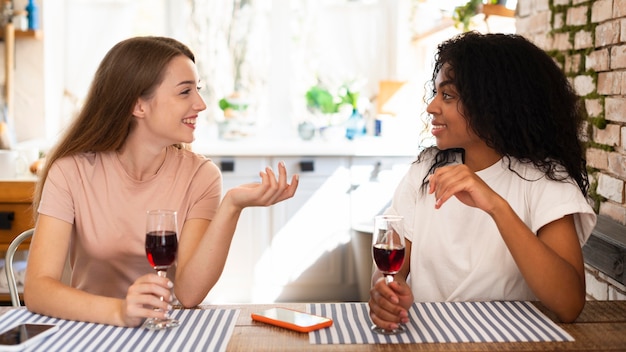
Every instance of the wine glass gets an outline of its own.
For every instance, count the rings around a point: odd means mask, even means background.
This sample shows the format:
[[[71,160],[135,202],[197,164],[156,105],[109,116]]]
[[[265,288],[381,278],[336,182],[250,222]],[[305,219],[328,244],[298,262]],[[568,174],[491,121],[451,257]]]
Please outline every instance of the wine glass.
[[[372,253],[374,261],[379,270],[383,273],[387,284],[393,282],[394,276],[401,268],[404,262],[405,252],[405,244],[403,226],[403,217],[395,215],[380,215],[375,217],[375,226],[373,236]],[[406,331],[402,324],[396,329],[390,330],[381,328],[375,325],[370,328],[375,332],[383,334],[395,334]]]
[[[149,210],[147,214],[146,232],[145,247],[147,258],[160,277],[166,277],[168,268],[175,263],[178,245],[177,236],[177,215],[176,211],[168,210]],[[166,319],[148,318],[144,323],[144,327],[153,330],[159,330],[179,326],[179,321],[174,319]]]

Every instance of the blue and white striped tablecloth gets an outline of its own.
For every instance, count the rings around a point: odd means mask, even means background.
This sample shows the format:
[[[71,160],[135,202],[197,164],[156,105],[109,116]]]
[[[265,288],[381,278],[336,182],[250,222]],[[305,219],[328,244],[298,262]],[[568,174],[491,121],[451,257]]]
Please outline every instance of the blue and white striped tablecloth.
[[[372,324],[367,303],[329,303],[307,304],[307,312],[332,318],[334,322],[332,326],[309,333],[310,344],[364,344],[387,343],[445,343],[468,342],[508,342],[571,341],[575,340],[569,334],[542,313],[539,309],[529,302],[498,302],[455,302],[415,303],[409,311],[410,323],[406,324],[407,332],[395,335],[383,335],[372,332],[369,328]]]
[[[180,327],[158,331],[154,331],[143,328],[126,328],[99,324],[71,321],[52,318],[32,313],[23,308],[12,310],[2,315],[0,322],[0,331],[4,331],[11,327],[23,322],[48,323],[58,324],[59,330],[38,344],[28,348],[26,351],[166,351],[225,351],[233,331],[239,313],[238,309],[178,309],[172,311],[172,317],[181,321]]]

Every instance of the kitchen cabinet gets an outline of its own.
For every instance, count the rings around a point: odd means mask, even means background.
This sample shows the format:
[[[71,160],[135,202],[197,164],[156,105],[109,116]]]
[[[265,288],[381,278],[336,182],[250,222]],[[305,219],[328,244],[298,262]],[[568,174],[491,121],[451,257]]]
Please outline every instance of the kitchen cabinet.
[[[358,301],[366,301],[369,297],[369,292],[373,267],[373,262],[371,253],[372,239],[373,218],[385,210],[389,206],[397,185],[408,170],[415,157],[353,157],[351,164],[351,195],[350,200],[351,238],[351,247],[354,258],[354,263],[357,282]]]
[[[6,251],[14,238],[22,232],[34,226],[32,214],[32,198],[34,193],[35,181],[0,181],[0,252]],[[27,249],[30,241],[26,241],[19,249]]]
[[[224,270],[218,282],[210,292],[204,301],[219,303],[233,303],[252,302],[255,289],[255,284],[258,278],[256,274],[261,257],[270,243],[269,225],[270,217],[270,208],[264,207],[250,207],[243,210],[238,222]],[[241,184],[259,182],[259,172],[269,165],[269,159],[262,157],[210,157],[222,171],[223,181],[223,195],[229,189]]]
[[[353,226],[361,226],[363,223],[370,222],[374,216],[382,212],[388,206],[395,191],[396,186],[408,170],[409,166],[416,159],[413,157],[381,157],[383,156],[371,157],[352,157],[350,170],[351,178],[350,217]]]
[[[13,239],[22,232],[34,226],[32,214],[32,199],[35,187],[35,181],[0,181],[0,253],[4,259],[5,253]],[[8,288],[0,288],[0,302],[6,302],[10,304],[11,299],[8,293]],[[16,258],[25,257],[25,252],[28,248],[30,240],[26,240],[18,249],[23,251],[16,254]]]
[[[271,227],[272,241],[265,264],[270,275],[266,279],[266,295],[263,300],[286,301],[308,301],[348,300],[354,292],[356,282],[351,270],[346,270],[352,263],[348,247],[350,222],[349,201],[350,174],[349,169],[349,157],[317,157],[296,157],[274,158],[272,164],[277,164],[279,160],[284,160],[289,174],[299,173],[300,177],[299,187],[294,198],[275,205],[271,210],[272,218]]]

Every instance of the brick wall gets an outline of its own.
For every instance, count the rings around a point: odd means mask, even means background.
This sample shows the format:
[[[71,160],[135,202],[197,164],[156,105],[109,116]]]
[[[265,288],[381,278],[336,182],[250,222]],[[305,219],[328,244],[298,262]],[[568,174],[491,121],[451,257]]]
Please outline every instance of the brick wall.
[[[591,195],[596,212],[609,218],[622,225],[626,225],[626,9],[626,0],[519,0],[516,16],[517,33],[523,35],[552,55],[570,79],[576,91],[583,99],[588,119],[585,138],[589,145],[586,156],[590,173]],[[626,299],[626,288],[590,265],[585,265],[589,299]]]
[[[591,172],[592,194],[596,211],[614,220],[622,225],[626,225],[626,62],[626,0],[519,0],[516,25],[518,33],[525,36],[550,53],[561,65],[573,84],[577,92],[584,100],[584,104],[589,118],[586,138],[590,144],[587,153],[588,166]]]

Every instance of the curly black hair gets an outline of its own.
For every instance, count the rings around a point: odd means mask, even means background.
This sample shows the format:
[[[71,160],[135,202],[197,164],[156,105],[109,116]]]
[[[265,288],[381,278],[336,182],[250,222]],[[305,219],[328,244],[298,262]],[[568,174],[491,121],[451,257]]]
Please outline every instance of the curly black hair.
[[[510,34],[482,34],[475,32],[465,32],[438,45],[432,78],[429,83],[432,99],[435,93],[435,78],[446,63],[450,69],[446,77],[452,80],[459,94],[465,117],[472,131],[505,158],[512,157],[524,162],[533,164],[549,178],[555,180],[564,180],[563,170],[574,180],[584,195],[588,192],[589,184],[584,153],[584,145],[579,138],[584,119],[579,98],[560,68],[548,54],[520,35]],[[437,150],[430,171],[449,162],[454,154],[464,151],[456,149]],[[425,177],[423,185],[428,183]]]

